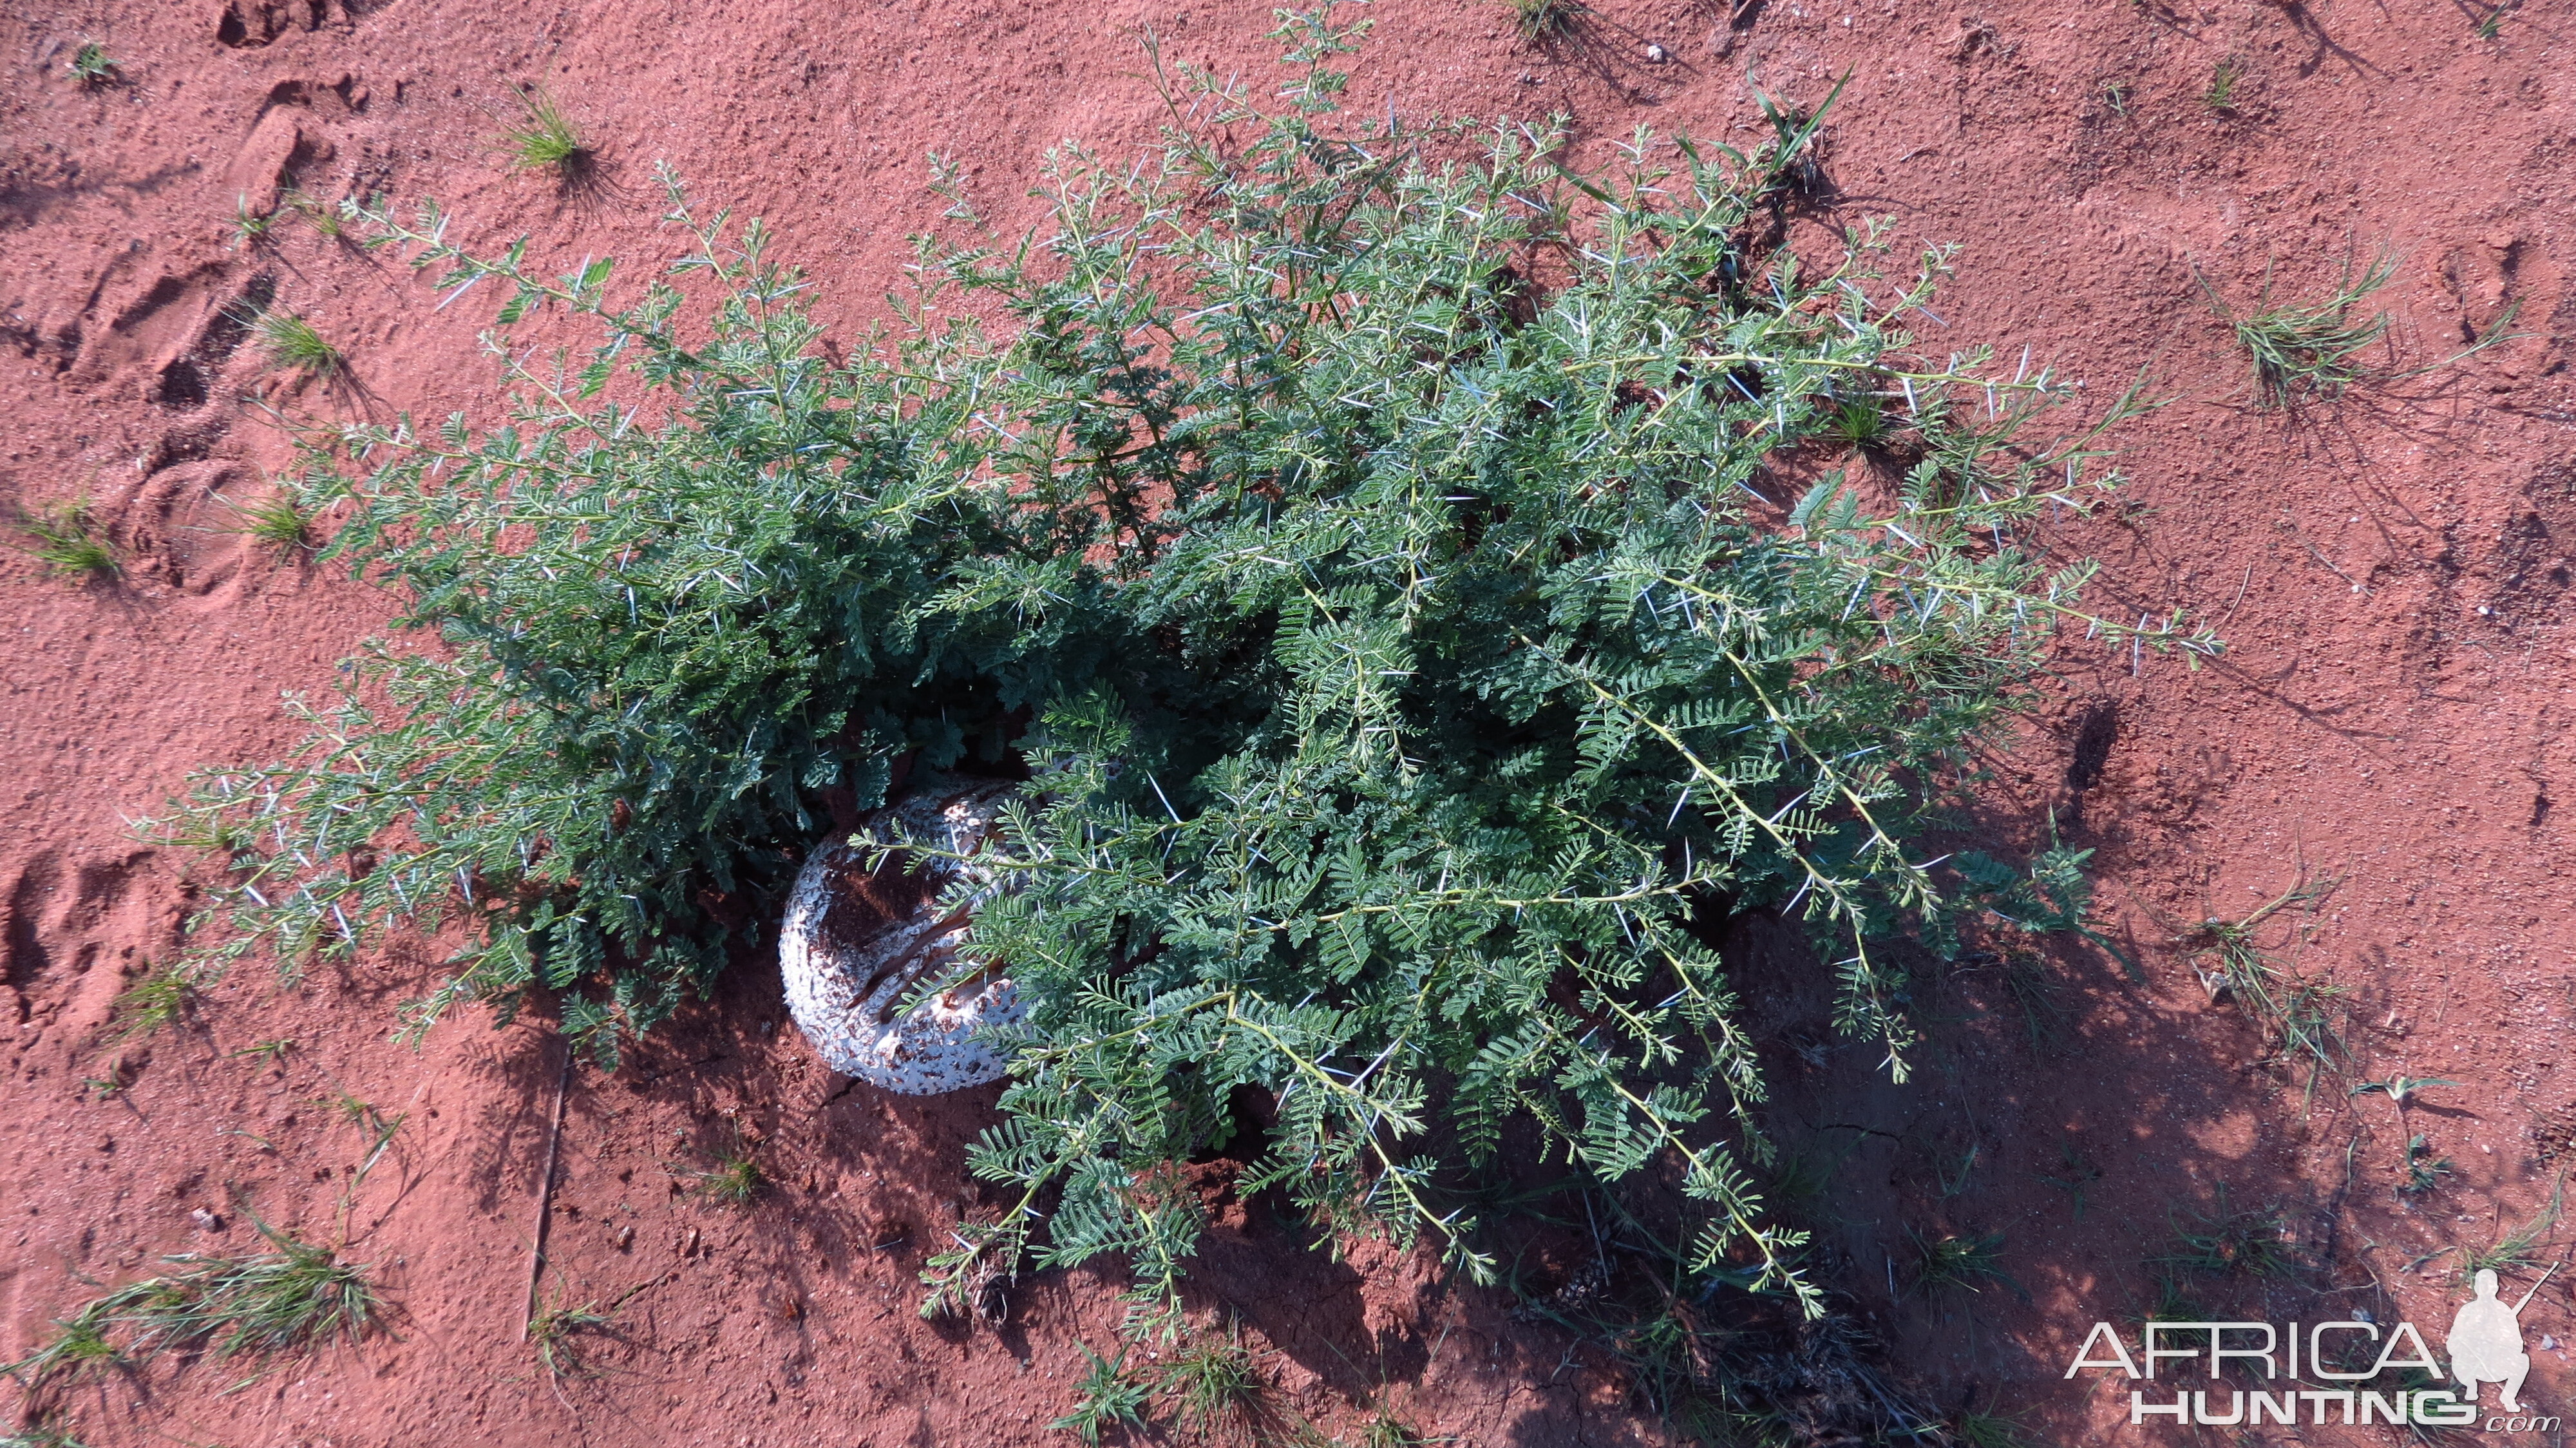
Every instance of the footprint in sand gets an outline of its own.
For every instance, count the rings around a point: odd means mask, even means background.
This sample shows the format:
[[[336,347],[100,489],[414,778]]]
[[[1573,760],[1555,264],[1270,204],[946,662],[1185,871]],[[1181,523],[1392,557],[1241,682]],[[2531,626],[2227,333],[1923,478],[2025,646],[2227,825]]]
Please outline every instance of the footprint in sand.
[[[137,884],[154,850],[132,850],[68,862],[59,851],[44,850],[22,864],[0,903],[0,1024],[17,1029],[25,1046],[31,1031],[78,1041],[107,1023],[117,996],[153,959],[169,959],[176,953],[184,913],[180,902]]]

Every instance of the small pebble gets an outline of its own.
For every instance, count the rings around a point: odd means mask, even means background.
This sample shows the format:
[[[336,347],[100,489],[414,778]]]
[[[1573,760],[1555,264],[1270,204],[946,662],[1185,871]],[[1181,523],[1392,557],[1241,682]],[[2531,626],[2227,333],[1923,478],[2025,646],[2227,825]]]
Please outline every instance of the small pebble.
[[[210,1232],[221,1232],[224,1228],[224,1219],[219,1215],[204,1208],[191,1209],[189,1215],[191,1219],[200,1229]]]
[[[1649,63],[1660,65],[1666,63],[1669,58],[1668,52],[1660,45],[1650,43],[1646,48],[1646,58]]]
[[[618,1250],[622,1252],[630,1250],[636,1234],[633,1224],[627,1224],[620,1227],[615,1236],[615,1243]]]

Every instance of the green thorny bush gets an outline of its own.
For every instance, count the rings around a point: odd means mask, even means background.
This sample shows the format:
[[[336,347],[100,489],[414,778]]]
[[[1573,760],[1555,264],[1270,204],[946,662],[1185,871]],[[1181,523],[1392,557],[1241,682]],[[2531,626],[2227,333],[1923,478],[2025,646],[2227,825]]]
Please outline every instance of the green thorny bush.
[[[925,241],[901,324],[837,361],[761,228],[698,215],[664,176],[706,307],[669,282],[613,307],[605,260],[558,280],[450,245],[438,211],[363,222],[458,294],[488,279],[511,290],[500,323],[560,307],[605,332],[585,365],[494,336],[520,397],[511,427],[344,425],[315,434],[304,501],[344,509],[329,552],[404,588],[445,649],[376,648],[291,765],[208,774],[169,831],[231,852],[224,952],[266,942],[291,961],[466,917],[469,943],[408,1030],[466,999],[512,1008],[542,990],[603,1060],[706,982],[819,832],[828,788],[873,805],[898,759],[1023,758],[1042,781],[998,847],[1025,883],[974,927],[1033,1004],[1001,1110],[971,1163],[1018,1200],[932,1261],[928,1310],[965,1307],[997,1274],[1121,1254],[1135,1271],[1131,1332],[1178,1330],[1178,1283],[1202,1219],[1176,1165],[1229,1139],[1236,1088],[1267,1091],[1276,1115],[1243,1189],[1281,1188],[1333,1231],[1433,1235],[1472,1274],[1493,1268],[1459,1188],[1518,1131],[1603,1184],[1659,1173],[1699,1210],[1688,1257],[1704,1278],[1816,1299],[1752,1186],[1763,1079],[1713,940],[1730,914],[1766,910],[1807,921],[1838,983],[1840,1024],[1905,1072],[1904,978],[1887,945],[1995,910],[2027,929],[2079,926],[2082,854],[2053,848],[2025,872],[1926,863],[1943,799],[2064,628],[2208,652],[2178,618],[2131,630],[2074,611],[2088,566],[2046,567],[2027,546],[2034,526],[2105,487],[2100,430],[2140,404],[2134,388],[2091,425],[2034,443],[2027,424],[2077,389],[1979,353],[1921,362],[1900,322],[1926,303],[1948,253],[1890,283],[1874,231],[1821,274],[1774,242],[1819,118],[1792,120],[1751,153],[1635,138],[1611,173],[1568,172],[1550,130],[1346,121],[1332,64],[1363,28],[1281,12],[1292,77],[1272,110],[1209,73],[1157,68],[1172,117],[1161,154],[1126,169],[1060,150],[1044,176],[1051,234],[961,249]],[[1818,442],[1855,403],[1889,412],[1893,482],[1845,478]],[[1823,477],[1782,510],[1755,485],[1796,471]],[[623,363],[661,408],[599,398]]]

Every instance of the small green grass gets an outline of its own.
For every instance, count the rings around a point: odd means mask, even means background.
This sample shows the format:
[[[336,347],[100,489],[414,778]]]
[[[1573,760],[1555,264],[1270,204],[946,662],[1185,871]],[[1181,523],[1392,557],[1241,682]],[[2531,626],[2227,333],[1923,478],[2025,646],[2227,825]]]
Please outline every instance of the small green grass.
[[[597,1376],[599,1371],[580,1353],[581,1339],[588,1337],[617,1337],[615,1322],[625,1306],[660,1281],[652,1278],[629,1288],[604,1306],[592,1300],[573,1305],[566,1296],[550,1296],[527,1324],[527,1337],[550,1379]]]
[[[757,1162],[749,1153],[739,1149],[720,1158],[714,1167],[698,1173],[696,1179],[698,1192],[709,1199],[728,1206],[747,1206],[759,1196],[768,1181]]]
[[[2043,957],[2029,950],[2011,950],[2005,956],[2001,977],[2005,990],[2021,1016],[2029,1044],[2035,1049],[2045,1049],[2062,1043],[2075,1013],[2067,1000],[2059,978]]]
[[[1513,14],[1516,30],[1524,41],[1533,43],[1570,34],[1588,9],[1576,0],[1503,0]]]
[[[2363,1082],[2351,1088],[2348,1094],[2353,1097],[2378,1094],[2388,1096],[2402,1114],[2407,1108],[2416,1092],[2433,1087],[2456,1087],[2461,1083],[2445,1078],[2417,1078],[2399,1074],[2386,1079]]]
[[[2132,1320],[2141,1323],[2207,1321],[2211,1316],[2210,1311],[2191,1290],[2184,1277],[2170,1270],[2160,1270],[2155,1275],[2153,1282],[2154,1293],[2149,1302],[2133,1315]]]
[[[325,240],[342,241],[347,239],[345,223],[341,212],[332,205],[297,188],[289,188],[280,194],[281,207],[302,220]]]
[[[119,1319],[133,1325],[136,1343],[153,1347],[205,1344],[218,1359],[316,1348],[337,1339],[358,1340],[374,1325],[380,1306],[365,1266],[343,1262],[332,1248],[302,1241],[282,1229],[257,1224],[272,1250],[228,1258],[184,1254],[163,1260],[176,1271],[112,1293]]]
[[[1827,437],[1848,447],[1865,449],[1883,446],[1895,430],[1884,407],[1873,398],[1838,399],[1829,410],[1824,430]]]
[[[2390,333],[2390,314],[2366,305],[2394,279],[2399,261],[2385,252],[2363,268],[2348,256],[2334,289],[2313,301],[2275,305],[2269,266],[2253,310],[2238,312],[2221,298],[2205,276],[2197,277],[2207,298],[2255,363],[2257,405],[2268,408],[2338,397],[2347,388],[2365,380],[2391,380],[2419,375],[2457,362],[2517,335],[2510,331],[2517,308],[2511,305],[2481,334],[2472,333],[2467,346],[2447,357],[2403,369],[2383,370],[2372,367],[2364,355]]]
[[[513,171],[550,171],[566,182],[579,181],[596,166],[597,154],[543,86],[528,85],[517,94],[522,116],[505,127],[495,146]]]
[[[1271,1387],[1242,1341],[1239,1326],[1230,1324],[1223,1334],[1200,1337],[1160,1371],[1155,1385],[1158,1393],[1173,1403],[1181,1426],[1212,1441],[1252,1433],[1273,1416],[1270,1403]]]
[[[1940,1196],[1946,1199],[1958,1197],[1967,1190],[1971,1175],[1982,1153],[1982,1144],[1972,1142],[1953,1167],[1939,1162],[1934,1165],[1936,1180]]]
[[[2483,1248],[2463,1248],[2460,1275],[2463,1281],[2473,1280],[2480,1270],[2491,1270],[2503,1274],[2531,1270],[2539,1265],[2539,1249],[2556,1228],[2561,1216],[2564,1179],[2554,1186],[2550,1202],[2528,1222]]]
[[[2211,80],[2201,97],[2203,105],[2213,112],[2223,114],[2231,112],[2234,108],[2236,90],[2244,75],[2243,63],[2235,57],[2227,57],[2218,62],[2213,72]]]
[[[1083,1377],[1075,1384],[1074,1410],[1047,1425],[1054,1430],[1072,1433],[1088,1444],[1100,1444],[1105,1433],[1121,1429],[1142,1429],[1147,1425],[1142,1410],[1154,1391],[1153,1385],[1126,1371],[1124,1348],[1116,1359],[1103,1359],[1086,1345],[1081,1348],[1088,1365]]]
[[[0,1366],[0,1375],[12,1376],[30,1391],[55,1383],[76,1383],[125,1365],[128,1360],[108,1336],[109,1316],[95,1301],[69,1316],[52,1322],[53,1333],[27,1357]]]
[[[2346,1012],[2340,1003],[2347,992],[2342,986],[2316,980],[2295,980],[2281,996],[2275,1024],[2278,1052],[2287,1059],[2305,1059],[2311,1064],[2311,1089],[2317,1078],[2316,1073],[2341,1061],[2348,1052],[2340,1024]]]
[[[2323,297],[2309,302],[2274,305],[2269,268],[2254,311],[2235,314],[2210,290],[2211,299],[2255,363],[2258,399],[2264,406],[2285,406],[2310,398],[2332,398],[2371,373],[2362,355],[2386,334],[2391,321],[2385,310],[2362,311],[2368,301],[2393,279],[2398,263],[2394,257],[2384,254],[2356,273],[2349,258],[2337,286]]]
[[[2002,1415],[1976,1412],[1963,1412],[1951,1421],[1951,1437],[1962,1448],[2029,1448],[2031,1440],[2018,1422]]]
[[[56,1323],[56,1333],[27,1358],[0,1368],[29,1386],[75,1379],[173,1350],[203,1349],[219,1359],[310,1350],[340,1339],[358,1340],[374,1327],[382,1310],[365,1265],[346,1263],[332,1250],[252,1219],[269,1249],[236,1256],[176,1255],[162,1259],[164,1272],[103,1293]]]
[[[184,1019],[195,1001],[194,977],[177,965],[164,965],[147,971],[115,999],[112,1015],[120,1042],[145,1039]]]
[[[2438,1188],[2454,1172],[2453,1163],[2446,1157],[2437,1156],[2429,1138],[2418,1132],[2410,1137],[2405,1151],[2403,1164],[2408,1178],[2398,1189],[2402,1195],[2419,1196]]]
[[[122,562],[113,544],[97,528],[86,496],[65,503],[55,504],[32,513],[20,510],[16,526],[34,541],[19,545],[43,564],[49,574],[78,581],[113,580],[121,574]]]
[[[235,213],[227,226],[231,234],[226,246],[230,248],[254,248],[265,245],[271,240],[278,219],[275,211],[256,210],[247,194],[236,197]]]
[[[2223,1197],[2212,1214],[2197,1217],[2191,1229],[2178,1230],[2175,1248],[2163,1261],[2172,1266],[2208,1275],[2263,1280],[2291,1280],[2304,1270],[2288,1239],[2285,1220],[2278,1208],[2230,1211]]]
[[[281,1064],[294,1047],[294,1042],[287,1037],[259,1042],[227,1053],[227,1059],[249,1059],[264,1067],[275,1067]]]
[[[1784,1153],[1772,1171],[1766,1196],[1772,1202],[1797,1210],[1812,1210],[1825,1202],[1830,1194],[1839,1161],[1822,1152],[1801,1149]]]
[[[384,1114],[370,1102],[344,1091],[320,1103],[357,1128],[367,1140],[365,1153],[343,1191],[352,1191],[383,1157],[406,1118],[406,1113]]]
[[[2087,1188],[2103,1178],[2103,1170],[2070,1141],[2061,1145],[2061,1175],[2038,1175],[2037,1179],[2069,1194],[2075,1221],[2082,1221],[2085,1213]]]
[[[345,368],[345,355],[300,314],[276,309],[265,309],[249,322],[252,331],[262,344],[272,365],[310,377],[329,380],[339,376]]]
[[[2012,1284],[2013,1280],[1999,1262],[2005,1239],[2000,1233],[1968,1237],[1949,1233],[1926,1237],[1909,1227],[1908,1232],[1916,1253],[1912,1285],[1917,1292],[1930,1295],[1959,1291],[1976,1293],[1992,1282]]]
[[[87,1448],[61,1418],[30,1419],[14,1432],[0,1437],[0,1448]]]
[[[2348,1053],[2338,1022],[2344,989],[2329,982],[2295,975],[2258,941],[2260,926],[2284,909],[2311,907],[2339,885],[2339,877],[2311,882],[2303,879],[2253,911],[2235,919],[2207,917],[2177,940],[2188,958],[2213,963],[2199,973],[2212,998],[2228,1000],[2266,1029],[2273,1052],[2288,1059],[2304,1059],[2311,1064],[2310,1088],[2324,1070],[2338,1068]]]
[[[1388,1408],[1381,1406],[1374,1417],[1361,1428],[1360,1448],[1425,1448],[1430,1441],[1421,1436],[1418,1431]]]
[[[591,1377],[598,1372],[580,1355],[578,1339],[585,1335],[603,1332],[612,1325],[614,1309],[603,1310],[595,1303],[570,1304],[562,1301],[547,1301],[527,1325],[528,1338],[547,1377],[559,1381],[566,1377]]]
[[[111,83],[120,77],[121,63],[111,57],[99,41],[84,41],[75,51],[65,68],[75,82],[85,87],[100,87]]]
[[[2101,90],[2103,101],[2112,113],[2124,119],[2130,115],[2128,105],[2132,92],[2131,84],[2123,80],[2114,79],[2103,82]]]
[[[290,561],[311,549],[310,520],[291,494],[283,490],[248,504],[221,499],[235,521],[221,531],[243,536],[266,547],[282,561]]]

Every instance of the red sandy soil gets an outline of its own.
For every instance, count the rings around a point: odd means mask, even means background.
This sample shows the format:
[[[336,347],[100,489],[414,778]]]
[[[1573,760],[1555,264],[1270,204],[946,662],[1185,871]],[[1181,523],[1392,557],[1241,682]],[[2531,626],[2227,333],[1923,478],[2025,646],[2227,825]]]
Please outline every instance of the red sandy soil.
[[[2575,37],[2562,7],[2529,0],[2482,38],[2483,0],[1938,5],[1770,0],[1747,13],[1603,0],[1576,39],[1533,48],[1490,0],[1385,0],[1352,92],[1369,109],[1570,117],[1591,160],[1639,125],[1749,142],[1763,125],[1749,84],[1811,103],[1848,70],[1826,160],[1837,198],[1800,224],[1801,249],[1868,215],[1892,218],[1899,240],[1962,244],[1935,348],[1991,341],[2111,388],[2148,366],[2172,404],[2126,429],[2126,505],[2055,540],[2106,562],[2097,604],[2122,619],[2186,607],[2230,642],[2214,667],[2071,641],[2049,707],[1997,769],[1992,844],[2029,849],[2049,818],[2099,855],[2099,917],[2144,978],[2091,951],[2055,957],[2064,1022],[2034,1042],[1996,967],[1962,969],[1918,1002],[1932,1037],[1902,1089],[1831,1037],[1818,1001],[1749,953],[1755,1003],[1778,1014],[1781,1135],[1838,1168],[1816,1204],[1827,1265],[1935,1401],[2013,1414],[2042,1442],[2133,1442],[2123,1383],[2063,1369],[2094,1320],[2126,1321],[2151,1295],[2149,1265],[2200,1212],[2279,1207],[2308,1277],[2202,1289],[2233,1317],[2450,1321],[2458,1258],[2544,1209],[2576,1111],[2558,1066],[2576,996],[2567,960],[2576,463],[2566,329],[2576,171]],[[234,1196],[376,1265],[397,1309],[393,1334],[276,1369],[246,1388],[211,1361],[82,1390],[68,1404],[86,1442],[965,1444],[1050,1441],[1085,1343],[1112,1342],[1114,1272],[1025,1281],[1001,1330],[920,1322],[914,1273],[975,1190],[961,1166],[990,1094],[902,1101],[824,1074],[783,1021],[774,970],[752,965],[614,1076],[574,1074],[563,1111],[548,1300],[625,1304],[590,1376],[549,1383],[519,1335],[560,1048],[534,1027],[449,1023],[418,1054],[386,1042],[390,1010],[431,977],[434,950],[391,951],[285,989],[245,969],[103,1091],[110,1001],[150,962],[172,957],[196,862],[131,831],[196,765],[274,755],[293,739],[278,693],[323,688],[391,601],[219,530],[287,449],[244,403],[258,388],[302,410],[491,414],[497,397],[471,305],[445,311],[404,271],[288,226],[272,251],[226,249],[237,195],[438,197],[483,247],[529,231],[543,259],[666,257],[649,168],[667,158],[705,201],[768,217],[847,338],[881,315],[915,231],[937,224],[923,153],[944,150],[1006,225],[1049,146],[1071,137],[1118,155],[1150,139],[1157,114],[1135,37],[1151,25],[1175,57],[1266,75],[1268,10],[1245,0],[1110,0],[1105,4],[500,3],[496,0],[83,0],[0,16],[0,500],[32,508],[87,495],[132,560],[122,583],[74,587],[0,552],[0,760],[0,1360],[24,1353],[78,1296],[173,1251],[239,1249],[252,1237]],[[1237,1314],[1293,1410],[1346,1435],[1382,1401],[1422,1430],[1473,1445],[1658,1442],[1607,1365],[1375,1248],[1336,1265],[1236,1209],[1210,1239],[1198,1306]],[[2519,341],[2293,418],[2248,407],[2249,370],[2201,293],[2307,295],[2382,246],[2401,256],[2390,366],[2437,359],[2517,305]],[[2192,920],[2243,915],[2303,877],[2341,882],[2312,910],[2273,915],[2263,942],[2348,991],[2356,1065],[2313,1089],[2199,984],[2176,938]],[[513,81],[542,80],[607,152],[609,192],[579,205],[501,167],[489,145]],[[282,389],[212,319],[263,284],[348,351],[359,390]],[[1905,1232],[2001,1233],[2015,1283],[1946,1299],[1903,1292]],[[2568,1275],[2525,1311],[2537,1404],[2576,1408]],[[388,1161],[347,1192],[365,1140],[327,1104],[344,1091],[404,1117]],[[693,1174],[740,1145],[774,1184],[743,1211],[690,1191]],[[2457,1174],[2430,1194],[2398,1194],[2404,1141],[2421,1131]],[[2349,1086],[2398,1073],[2449,1078],[2406,1114]],[[80,89],[62,65],[91,36],[122,63],[117,84]],[[2227,111],[2202,99],[2222,62],[2243,72]],[[294,1046],[274,1067],[231,1053],[276,1038]]]

